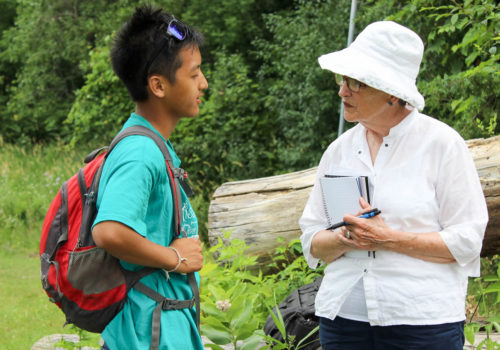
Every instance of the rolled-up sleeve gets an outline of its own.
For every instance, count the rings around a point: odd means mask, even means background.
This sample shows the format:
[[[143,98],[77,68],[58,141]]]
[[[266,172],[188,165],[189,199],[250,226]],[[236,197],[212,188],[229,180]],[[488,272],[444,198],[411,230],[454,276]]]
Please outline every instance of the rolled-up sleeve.
[[[439,232],[443,240],[459,265],[463,267],[467,274],[472,277],[479,276],[480,272],[480,253],[483,239],[488,219],[488,215],[486,203],[475,165],[465,142],[461,138],[449,144],[446,153],[440,168],[440,175],[436,188],[440,209],[439,221],[443,229]]]

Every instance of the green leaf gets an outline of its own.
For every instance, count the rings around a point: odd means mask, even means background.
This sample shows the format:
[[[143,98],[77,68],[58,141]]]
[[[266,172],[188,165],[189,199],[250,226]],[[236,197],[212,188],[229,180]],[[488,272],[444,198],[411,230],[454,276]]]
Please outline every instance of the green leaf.
[[[249,320],[251,319],[253,311],[253,303],[248,303],[243,307],[239,307],[239,312],[234,315],[230,323],[231,328],[235,330],[238,330],[243,328],[242,326]]]
[[[262,340],[263,342],[263,338],[261,335],[257,334],[254,333],[254,334],[243,341],[241,345],[238,349],[241,350],[248,350],[263,349],[260,347]]]
[[[319,332],[319,325],[312,330],[303,338],[298,342],[296,348],[299,349],[306,346],[312,342],[313,341],[315,341],[315,339],[311,339],[311,337],[315,334]]]
[[[273,309],[268,308],[269,314],[270,314],[282,337],[283,339],[287,339],[285,326],[284,321],[281,312],[280,312],[278,307],[277,306]]]
[[[487,293],[500,292],[500,282],[496,282],[492,284],[491,284],[485,288],[484,292]]]
[[[476,59],[482,53],[479,51],[475,51],[466,57],[465,61],[467,66],[470,66]]]
[[[467,341],[472,345],[474,345],[475,339],[475,334],[477,331],[477,327],[475,327],[475,324],[466,324],[464,330],[464,334]]]
[[[499,277],[495,275],[486,275],[484,276],[480,276],[482,277],[480,278],[486,282],[495,282],[500,281],[500,277]]]
[[[221,312],[216,306],[213,302],[212,300],[205,298],[207,297],[202,297],[201,308],[202,308],[203,314],[205,314],[208,316],[212,316],[216,318],[220,317]]]
[[[220,345],[224,345],[232,342],[232,334],[225,326],[221,325],[217,325],[212,321],[209,323],[205,323],[201,325],[201,333],[210,339],[214,343]],[[204,321],[207,322],[207,320]]]
[[[211,343],[207,344],[204,344],[204,347],[207,348],[207,347],[215,350],[224,350],[224,348],[219,345]]]

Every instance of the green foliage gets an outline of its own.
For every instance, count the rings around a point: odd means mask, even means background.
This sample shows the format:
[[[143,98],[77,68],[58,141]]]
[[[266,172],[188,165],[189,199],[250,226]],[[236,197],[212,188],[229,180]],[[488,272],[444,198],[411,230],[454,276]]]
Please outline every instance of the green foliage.
[[[335,138],[338,127],[339,100],[333,74],[322,70],[317,62],[319,56],[345,47],[348,29],[349,7],[350,1],[298,1],[294,11],[264,15],[266,25],[272,37],[255,40],[258,51],[257,54],[264,62],[258,74],[265,88],[265,109],[275,118],[276,138],[276,153],[279,160],[276,167],[279,172],[302,169],[316,165],[324,149]]]
[[[278,308],[276,308],[276,315],[273,310],[269,310],[269,311],[274,323],[276,324],[284,341],[280,341],[270,336],[264,334],[262,335],[268,344],[260,349],[264,349],[283,350],[287,349],[294,350],[299,350],[304,348],[309,345],[312,341],[316,341],[316,339],[312,338],[319,330],[319,326],[317,326],[312,330],[302,339],[295,344],[295,335],[287,335],[285,328],[285,323],[281,314]],[[261,334],[258,331],[257,334]]]
[[[264,278],[261,273],[254,275],[246,268],[250,265],[255,265],[256,257],[245,256],[246,244],[242,241],[235,239],[228,246],[220,238],[218,244],[210,248],[208,256],[204,259],[204,267],[200,273],[201,277],[200,283],[202,311],[202,334],[206,336],[216,345],[211,348],[218,349],[217,345],[233,344],[236,349],[245,349],[247,342],[254,344],[253,332],[261,326],[259,320],[265,318],[265,306],[260,304],[269,297],[269,288],[262,288]],[[217,259],[212,258],[215,252],[219,255]],[[243,345],[239,345],[238,341],[244,341]],[[229,239],[230,232],[224,238]]]
[[[109,61],[109,45],[111,40],[111,36],[106,36],[103,40],[104,45],[94,48],[90,53],[90,62],[84,66],[84,70],[89,72],[85,77],[85,84],[81,89],[76,92],[76,99],[64,124],[72,127],[72,145],[76,144],[77,142],[98,140],[105,141],[101,143],[108,143],[119,130],[134,108],[133,104],[129,97],[127,90],[112,70]]]
[[[414,27],[427,44],[419,81],[419,89],[426,98],[426,113],[439,119],[455,128],[464,138],[487,137],[495,135],[500,131],[497,121],[500,105],[498,98],[500,91],[500,54],[499,50],[500,38],[500,7],[495,0],[467,0],[462,2],[454,1],[413,0],[396,14],[388,18]],[[415,16],[416,11],[419,15]]]
[[[210,346],[214,349],[221,349],[220,345],[233,344],[235,349],[255,349],[264,337],[261,331],[270,309],[276,305],[276,300],[282,300],[292,291],[299,286],[313,281],[323,270],[310,271],[305,263],[305,259],[301,255],[293,262],[277,273],[265,275],[260,270],[256,271],[252,266],[256,266],[257,258],[244,254],[248,247],[244,241],[230,238],[231,232],[226,232],[224,238],[219,238],[218,243],[209,249],[204,260],[204,266],[200,273],[201,277],[202,334],[208,337],[214,344]],[[299,253],[300,242],[294,240],[288,246],[284,244],[273,256],[273,262],[276,266],[293,255]]]
[[[62,183],[81,167],[85,155],[89,149],[82,151],[71,151],[66,147],[60,144],[55,144],[50,146],[18,147],[6,143],[0,145],[0,198],[0,235],[1,249],[37,252],[43,219],[51,202]]]
[[[321,70],[317,62],[317,56],[346,47],[351,0],[328,0],[314,1],[244,0],[237,3],[231,0],[195,1],[157,0],[156,4],[170,11],[183,21],[197,26],[207,39],[203,51],[203,67],[209,83],[199,116],[179,123],[171,138],[199,196],[199,206],[206,209],[213,190],[223,182],[266,176],[302,169],[316,165],[325,148],[337,137],[339,100],[332,73]],[[109,61],[109,49],[114,33],[137,6],[148,1],[114,0],[99,0],[88,2],[4,0],[0,3],[5,10],[0,17],[0,28],[7,28],[0,36],[0,103],[6,107],[0,111],[0,133],[6,142],[25,144],[41,141],[70,142],[73,147],[90,143],[106,144],[117,131],[134,107],[125,89],[113,73]],[[493,0],[450,1],[446,0],[366,0],[358,2],[355,33],[359,33],[370,22],[390,18],[413,29],[423,38],[426,48],[417,85],[427,100],[424,112],[451,125],[465,138],[486,137],[498,134],[500,129],[498,119],[500,86],[499,61],[499,5]]]
[[[16,0],[0,0],[0,8],[2,8],[2,10],[0,14],[0,37],[2,32],[13,25],[16,13]]]
[[[436,90],[432,81],[422,86],[422,90],[426,95],[434,97],[437,89],[443,92],[439,101],[436,101],[434,107],[437,113],[440,102],[452,100],[447,106],[454,119],[442,114],[442,119],[456,128],[464,137],[469,138],[484,136],[492,136],[500,130],[497,126],[497,119],[500,106],[498,99],[500,92],[500,11],[500,6],[495,0],[467,0],[463,4],[453,1],[451,5],[434,7],[423,7],[421,11],[430,13],[429,17],[433,18],[437,26],[429,35],[429,42],[438,36],[444,37],[450,44],[441,47],[444,67],[453,57],[464,64],[459,72],[451,72],[451,76],[442,75],[434,80],[443,79],[445,84],[437,84]],[[462,39],[457,42],[449,40],[456,35]]]
[[[16,0],[0,0],[0,7],[2,10],[0,13],[0,58],[3,52],[6,48],[6,42],[2,39],[4,31],[12,26],[13,26],[16,14]],[[7,88],[14,78],[17,66],[13,64],[0,59],[0,106],[4,106],[8,103],[7,92]],[[0,125],[0,134],[3,128]],[[0,117],[2,112],[0,110]]]
[[[468,299],[473,309],[471,313],[469,322],[465,325],[465,337],[470,344],[474,344],[478,350],[484,346],[488,349],[498,349],[500,345],[496,342],[489,338],[493,332],[500,333],[500,318],[499,314],[500,308],[500,255],[494,255],[493,257],[482,259],[482,273],[481,277],[473,279],[469,291],[469,295]],[[475,345],[475,341],[475,335],[480,331],[486,331],[487,338]],[[479,321],[474,319],[477,313],[481,316]]]
[[[311,343],[312,336],[319,332],[319,326],[317,326],[312,330],[302,339],[295,344],[295,335],[289,335],[286,331],[286,325],[280,310],[279,311],[278,304],[275,297],[275,305],[273,310],[268,309],[270,315],[273,321],[280,332],[281,336],[284,341],[280,341],[270,336],[266,335],[262,333],[264,338],[268,345],[260,349],[264,349],[283,350],[285,349],[299,350],[305,347]],[[314,339],[312,341],[316,340]]]
[[[99,349],[100,347],[99,343],[100,337],[99,335],[94,333],[90,333],[77,327],[72,324],[68,326],[72,333],[77,336],[77,341],[66,340],[63,336],[60,341],[55,344],[56,347],[59,348],[74,350],[88,349]]]
[[[248,68],[241,55],[218,55],[216,66],[225,68],[207,72],[208,78],[211,82],[209,98],[204,102],[200,115],[193,119],[182,120],[177,127],[172,136],[172,140],[187,169],[193,174],[191,178],[197,189],[201,189],[206,194],[210,194],[221,183],[221,179],[230,180],[261,177],[270,174],[274,168],[273,163],[276,159],[273,150],[275,146],[275,129],[273,119],[265,110],[261,109],[259,87],[249,76]]]
[[[15,69],[15,79],[4,88],[8,99],[7,108],[0,113],[0,131],[6,140],[25,143],[67,138],[71,131],[71,125],[64,124],[75,98],[75,93],[84,84],[85,64],[89,59],[88,53],[104,35],[110,33],[120,24],[120,14],[124,13],[123,8],[131,0],[118,2],[105,0],[88,2],[80,1],[70,2],[62,0],[38,1],[19,0],[15,24],[3,33],[1,41],[0,67],[9,64]]]
[[[283,11],[293,6],[294,1],[265,0],[241,0],[236,3],[232,0],[212,0],[208,7],[206,0],[192,0],[188,2],[184,1],[179,7],[178,2],[165,7],[178,15],[182,20],[199,28],[206,38],[206,50],[204,50],[204,61],[209,62],[211,68],[217,61],[217,56],[222,53],[229,54],[240,54],[244,56],[246,63],[254,68],[258,68],[253,56],[248,55],[249,50],[253,50],[253,39],[265,36],[267,31],[263,21],[262,14]]]

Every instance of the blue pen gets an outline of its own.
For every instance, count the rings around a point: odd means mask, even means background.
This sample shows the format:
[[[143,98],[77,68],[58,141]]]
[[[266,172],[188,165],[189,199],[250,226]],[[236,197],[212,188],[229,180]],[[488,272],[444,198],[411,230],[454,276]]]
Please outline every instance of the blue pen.
[[[379,209],[375,208],[367,212],[362,214],[357,217],[359,218],[363,218],[365,219],[373,217],[380,214],[381,212]],[[326,229],[329,230],[333,230],[340,227],[349,225],[350,224],[343,221],[338,223],[337,223]]]

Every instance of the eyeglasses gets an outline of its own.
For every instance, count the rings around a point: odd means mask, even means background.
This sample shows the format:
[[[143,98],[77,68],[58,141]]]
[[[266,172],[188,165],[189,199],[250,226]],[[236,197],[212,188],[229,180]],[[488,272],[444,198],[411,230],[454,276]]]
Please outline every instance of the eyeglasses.
[[[341,87],[343,86],[344,82],[346,83],[348,88],[353,92],[357,92],[361,89],[359,88],[366,86],[365,84],[355,79],[335,73],[335,80],[337,84]]]
[[[182,25],[182,23],[174,18],[168,23],[165,33],[168,37],[173,37],[179,41],[183,41],[186,37],[186,32]],[[147,63],[145,67],[145,75],[147,75],[149,69],[152,64],[157,58],[159,54],[163,51],[169,40],[165,40],[161,46],[152,54],[150,59]]]

